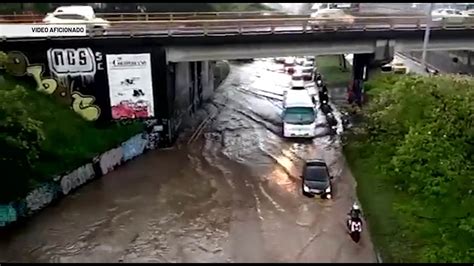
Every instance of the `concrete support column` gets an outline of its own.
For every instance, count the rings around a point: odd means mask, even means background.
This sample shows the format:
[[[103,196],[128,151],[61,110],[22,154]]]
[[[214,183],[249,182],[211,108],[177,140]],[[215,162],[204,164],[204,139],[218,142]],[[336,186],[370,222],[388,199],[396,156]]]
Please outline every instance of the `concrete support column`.
[[[354,54],[353,63],[353,71],[352,76],[353,78],[351,92],[352,99],[358,106],[362,105],[364,93],[363,88],[363,82],[368,80],[369,66],[370,61],[373,56],[370,54]]]

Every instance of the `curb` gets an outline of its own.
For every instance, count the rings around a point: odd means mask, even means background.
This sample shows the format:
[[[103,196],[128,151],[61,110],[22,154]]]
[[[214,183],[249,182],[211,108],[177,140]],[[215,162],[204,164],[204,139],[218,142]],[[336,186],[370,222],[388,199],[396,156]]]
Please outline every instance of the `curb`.
[[[147,130],[133,136],[116,147],[102,153],[94,157],[87,163],[71,171],[66,174],[54,177],[53,180],[41,184],[31,191],[22,199],[5,204],[0,206],[0,230],[5,228],[15,223],[30,217],[52,204],[72,193],[82,186],[115,170],[121,165],[143,154],[148,151],[158,148],[159,130],[155,128],[153,123],[147,122]]]

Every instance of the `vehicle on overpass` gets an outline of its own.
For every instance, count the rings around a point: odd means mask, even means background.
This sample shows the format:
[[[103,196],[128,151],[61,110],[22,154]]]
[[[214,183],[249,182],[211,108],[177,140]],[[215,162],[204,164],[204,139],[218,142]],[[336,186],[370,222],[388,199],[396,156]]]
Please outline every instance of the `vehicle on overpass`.
[[[93,8],[89,6],[62,6],[55,9],[52,13],[48,13],[43,20],[44,23],[51,24],[86,24],[89,30],[99,31],[103,32],[109,28],[110,24],[107,20],[100,18],[96,17]]]
[[[462,23],[465,21],[466,15],[465,15],[460,11],[459,10],[446,8],[447,9],[438,9],[433,11],[432,14],[432,20],[435,21],[444,21],[450,23]]]
[[[314,3],[311,9],[312,12],[315,12],[321,9],[340,9],[349,11],[358,12],[360,9],[360,3]]]
[[[329,8],[325,9],[320,9],[315,12],[313,12],[310,16],[309,24],[313,27],[321,27],[335,25],[342,27],[342,28],[351,26],[354,22],[355,19],[354,16],[347,14],[341,9],[334,9]]]
[[[333,177],[329,173],[327,165],[324,160],[316,159],[318,160],[307,160],[303,168],[301,179],[302,179],[302,191],[303,195],[310,197],[318,196],[325,199],[331,199],[333,194],[332,187],[332,181]]]
[[[474,8],[472,9],[462,11],[462,14],[465,16],[470,17],[474,17]]]
[[[306,89],[295,90],[294,88],[285,93],[283,105],[284,109],[282,114],[283,126],[283,137],[288,138],[311,138],[315,137],[316,117],[316,108],[312,97],[311,97]]]
[[[330,8],[334,8],[346,10],[354,12],[358,12],[360,9],[360,3],[331,3],[329,4]]]
[[[382,66],[381,67],[381,72],[386,73],[405,74],[409,73],[409,68],[401,61],[396,58],[391,62]]]

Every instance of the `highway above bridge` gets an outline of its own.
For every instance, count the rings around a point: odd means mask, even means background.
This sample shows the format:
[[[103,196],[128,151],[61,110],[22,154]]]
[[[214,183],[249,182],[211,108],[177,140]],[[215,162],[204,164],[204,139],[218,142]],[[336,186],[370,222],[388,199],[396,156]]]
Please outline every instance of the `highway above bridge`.
[[[233,12],[211,13],[151,13],[99,14],[110,22],[110,26],[103,34],[91,30],[87,36],[79,37],[15,38],[0,36],[4,42],[58,40],[65,42],[81,39],[92,39],[104,46],[117,42],[126,43],[132,39],[141,39],[144,44],[165,46],[168,52],[167,60],[173,62],[282,56],[287,55],[304,55],[354,53],[385,53],[386,48],[401,51],[414,51],[422,49],[423,38],[427,22],[425,16],[420,16],[418,11],[402,14],[387,14],[371,12],[360,12],[341,18],[317,19],[302,15],[288,15],[280,13],[264,14],[252,12],[237,13]],[[428,50],[465,50],[474,49],[474,18],[467,18],[461,23],[453,23],[443,20],[430,22],[431,32]],[[2,20],[13,24],[32,23],[42,25],[40,17],[18,15],[14,17],[1,17]]]

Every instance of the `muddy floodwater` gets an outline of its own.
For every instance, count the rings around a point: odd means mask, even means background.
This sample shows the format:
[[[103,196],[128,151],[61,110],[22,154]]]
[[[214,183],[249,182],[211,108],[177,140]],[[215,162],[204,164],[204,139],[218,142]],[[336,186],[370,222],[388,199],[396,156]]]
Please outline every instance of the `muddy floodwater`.
[[[318,114],[318,138],[304,141],[287,140],[281,137],[281,101],[283,90],[289,86],[290,77],[281,71],[282,66],[264,59],[246,64],[233,64],[229,76],[216,92],[214,100],[205,107],[213,118],[193,143],[183,140],[173,149],[152,151],[126,164],[115,171],[89,184],[0,237],[0,261],[31,262],[376,262],[373,248],[366,226],[360,242],[356,244],[350,238],[344,226],[346,214],[355,198],[355,184],[342,156],[338,137],[331,135],[323,113]],[[304,158],[321,158],[326,161],[334,178],[334,197],[331,201],[304,197],[301,192],[300,172]]]

